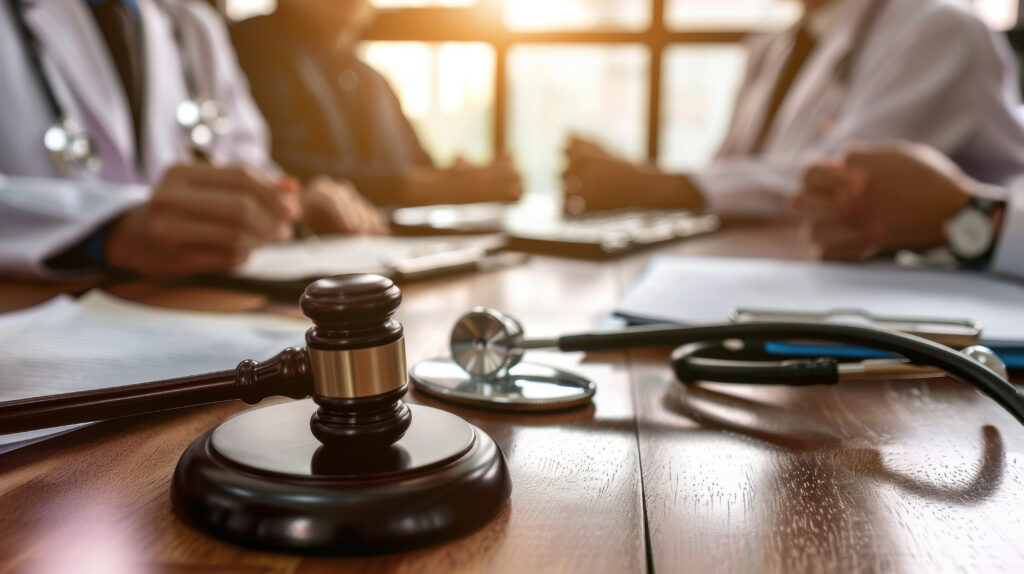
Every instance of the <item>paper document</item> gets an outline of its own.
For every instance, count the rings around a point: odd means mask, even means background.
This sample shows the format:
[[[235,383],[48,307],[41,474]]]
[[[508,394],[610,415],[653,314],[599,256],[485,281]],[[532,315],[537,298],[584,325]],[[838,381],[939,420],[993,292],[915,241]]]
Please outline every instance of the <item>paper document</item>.
[[[491,250],[502,247],[506,242],[502,237],[495,235],[481,236],[395,237],[362,237],[326,236],[314,239],[272,244],[254,250],[245,263],[232,271],[234,277],[264,281],[289,281],[311,279],[347,273],[368,272],[390,275],[390,271],[411,260],[419,260],[428,265],[433,264],[440,266],[479,260]]]
[[[642,275],[620,300],[614,312],[637,322],[709,323],[727,321],[731,310],[740,307],[786,311],[828,312],[838,309],[859,309],[876,315],[946,319],[970,319],[982,322],[982,342],[995,347],[1024,347],[1024,285],[973,272],[908,269],[891,264],[839,263],[733,258],[680,257],[666,256],[652,259]]]
[[[99,291],[92,291],[79,299],[63,296],[29,309],[0,315],[0,401],[127,385],[232,368],[245,359],[266,360],[287,346],[302,346],[308,323],[301,320],[255,314],[213,313],[165,310],[125,301]],[[69,429],[64,427],[0,436],[0,452],[5,452]]]

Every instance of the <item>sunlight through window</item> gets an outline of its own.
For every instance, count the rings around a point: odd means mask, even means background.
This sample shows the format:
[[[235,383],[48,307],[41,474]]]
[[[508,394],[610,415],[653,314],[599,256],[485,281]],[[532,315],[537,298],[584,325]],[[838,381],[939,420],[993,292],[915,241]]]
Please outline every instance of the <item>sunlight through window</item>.
[[[595,140],[617,154],[637,160],[642,159],[646,152],[648,95],[649,53],[644,47],[636,45],[604,46],[582,45],[527,45],[514,47],[509,53],[509,73],[508,146],[524,176],[527,190],[550,194],[561,187],[559,175],[565,166],[563,152],[568,136],[573,133]]]
[[[404,112],[409,118],[432,158],[442,166],[451,164],[458,156],[473,161],[487,161],[493,157],[492,133],[495,57],[493,48],[485,43],[367,42],[361,45],[361,58],[385,76],[398,96]]]
[[[387,9],[400,8],[432,7],[465,7],[477,4],[479,0],[370,0],[375,7]]]
[[[603,29],[645,30],[651,23],[651,3],[647,0],[504,0],[503,11],[506,25],[512,30],[525,31],[558,30]]]
[[[676,45],[667,49],[664,56],[660,138],[659,143],[659,166],[672,170],[691,169],[706,164],[717,150],[729,124],[736,93],[742,80],[746,62],[746,52],[740,45]]]
[[[665,11],[666,28],[677,30],[721,29],[732,30],[778,30],[795,23],[802,13],[801,3],[796,0],[666,0]]]

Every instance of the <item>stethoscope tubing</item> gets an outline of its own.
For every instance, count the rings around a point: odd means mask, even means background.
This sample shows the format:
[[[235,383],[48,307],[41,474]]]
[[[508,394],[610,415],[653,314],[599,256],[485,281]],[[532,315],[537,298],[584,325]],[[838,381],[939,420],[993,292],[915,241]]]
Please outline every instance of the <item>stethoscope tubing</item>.
[[[755,351],[749,349],[750,342],[744,342],[742,350],[731,352],[726,345],[709,341],[682,345],[676,348],[670,356],[669,363],[678,380],[685,383],[701,381],[764,385],[808,386],[837,384],[841,379],[838,361],[833,358],[767,360],[762,358],[763,350]],[[713,353],[724,353],[732,356],[727,358],[704,356]]]
[[[69,120],[73,120],[62,106],[43,62],[42,47],[26,22],[23,14],[24,8],[24,0],[8,0],[12,15],[18,22],[20,34],[46,101],[56,121],[55,127],[68,132],[66,125]],[[186,41],[180,18],[166,2],[159,2],[172,24],[172,36],[181,59],[187,96],[183,103],[193,102],[197,109],[202,109],[202,102],[216,103],[216,100],[200,98],[198,80],[199,71]],[[182,128],[186,131],[194,159],[202,161],[207,160],[209,143],[202,143],[197,140],[196,125],[186,125],[179,120]],[[98,169],[99,157],[91,148],[83,164],[90,161]],[[89,133],[84,128],[79,128],[76,135],[93,147]],[[218,133],[217,129],[213,129],[214,134]],[[60,169],[68,169],[59,165]],[[204,126],[206,121],[200,121]]]
[[[8,0],[8,6],[12,13],[12,17],[16,20],[19,33],[37,80],[48,106],[57,120],[62,121],[66,118],[53,87],[47,77],[39,44],[24,18],[23,11],[24,0]]]
[[[807,340],[855,345],[894,353],[904,357],[914,364],[933,366],[964,382],[973,386],[1011,413],[1020,423],[1024,425],[1024,394],[989,368],[949,347],[915,336],[888,330],[851,325],[790,322],[766,322],[762,323],[729,323],[680,327],[648,326],[634,327],[607,333],[586,333],[566,335],[557,339],[557,347],[564,351],[591,351],[654,346],[677,346],[686,344],[735,339],[746,341],[791,340]],[[802,376],[811,384],[827,384],[831,369],[836,369],[833,362],[830,367],[811,361],[793,368],[807,370]],[[736,369],[747,368],[736,365]]]

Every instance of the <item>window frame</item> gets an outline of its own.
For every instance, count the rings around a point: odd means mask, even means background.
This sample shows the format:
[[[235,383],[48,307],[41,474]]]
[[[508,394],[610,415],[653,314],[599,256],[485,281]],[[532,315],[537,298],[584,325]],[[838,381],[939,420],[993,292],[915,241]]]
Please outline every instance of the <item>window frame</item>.
[[[361,37],[362,41],[475,42],[485,43],[493,48],[495,55],[494,102],[492,120],[492,143],[495,153],[499,155],[506,152],[507,116],[507,57],[511,46],[527,44],[629,44],[646,46],[651,56],[648,83],[647,156],[651,161],[657,161],[659,151],[661,108],[663,54],[669,46],[679,44],[723,44],[734,45],[743,41],[751,32],[723,30],[673,31],[666,27],[664,17],[666,0],[651,0],[651,23],[647,29],[632,31],[514,31],[507,28],[502,19],[501,0],[480,0],[479,4],[469,7],[408,8],[381,10],[377,18]]]

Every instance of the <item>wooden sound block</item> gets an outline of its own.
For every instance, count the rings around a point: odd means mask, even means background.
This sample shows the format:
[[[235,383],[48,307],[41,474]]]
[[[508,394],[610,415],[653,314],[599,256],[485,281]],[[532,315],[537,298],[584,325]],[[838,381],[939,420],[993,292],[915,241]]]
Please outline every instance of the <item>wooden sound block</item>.
[[[503,453],[487,434],[452,413],[429,407],[411,404],[412,422],[404,437],[390,446],[364,450],[331,451],[316,440],[308,424],[316,406],[312,400],[301,400],[253,409],[231,418],[193,442],[180,459],[174,475],[172,495],[177,513],[203,530],[230,541],[252,547],[329,554],[366,554],[392,552],[444,541],[472,531],[487,522],[508,500],[512,486]]]

